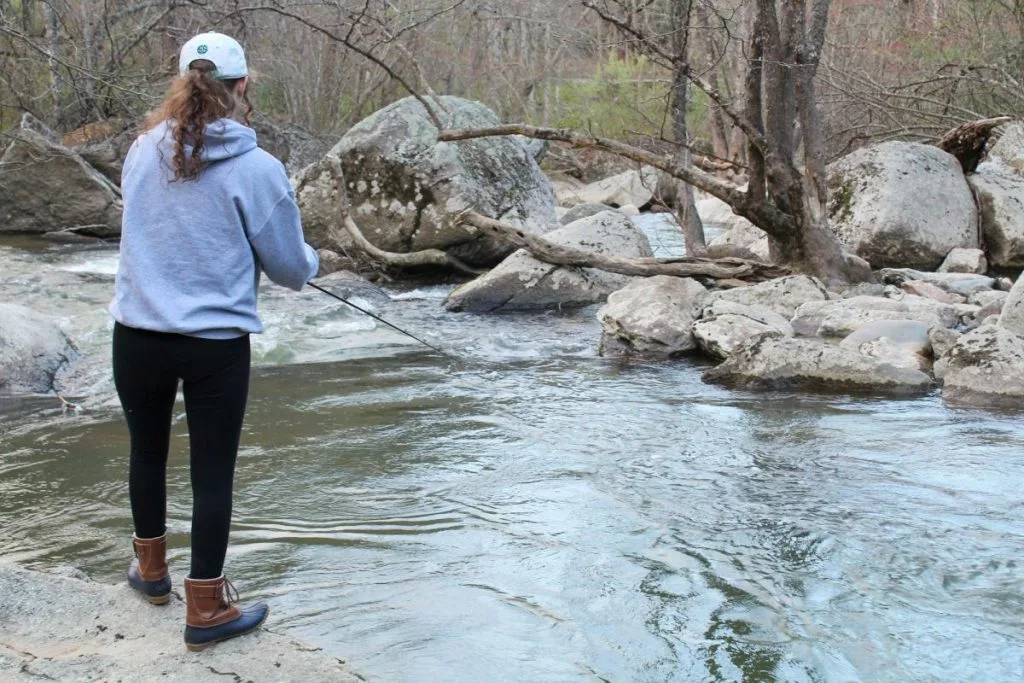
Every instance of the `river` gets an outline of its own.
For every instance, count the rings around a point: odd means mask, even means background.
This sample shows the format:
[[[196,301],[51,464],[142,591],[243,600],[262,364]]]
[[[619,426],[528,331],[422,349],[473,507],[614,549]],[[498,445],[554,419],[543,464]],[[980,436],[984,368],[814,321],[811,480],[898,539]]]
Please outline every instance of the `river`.
[[[389,289],[390,301],[362,301],[386,317],[467,359],[462,363],[431,353],[314,291],[295,294],[265,284],[261,306],[268,333],[253,339],[255,369],[236,482],[234,522],[227,569],[246,598],[270,601],[270,626],[340,656],[371,681],[1018,681],[1024,678],[1024,429],[1016,414],[949,408],[936,395],[912,400],[739,392],[701,383],[702,362],[624,363],[599,359],[594,310],[491,316],[445,313],[439,305],[448,288]],[[0,557],[39,569],[71,564],[99,581],[120,581],[130,556],[126,434],[109,375],[109,301],[117,252],[7,239],[0,246],[0,297],[58,315],[84,356],[72,377],[83,411],[65,413],[54,396],[0,400]],[[178,403],[169,467],[169,554],[177,589],[188,567],[189,492],[184,414]]]

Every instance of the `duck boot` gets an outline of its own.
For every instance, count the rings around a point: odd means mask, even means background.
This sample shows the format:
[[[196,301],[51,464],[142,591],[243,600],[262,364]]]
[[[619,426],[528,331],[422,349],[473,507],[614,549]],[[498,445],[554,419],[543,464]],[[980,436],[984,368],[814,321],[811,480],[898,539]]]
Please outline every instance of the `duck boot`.
[[[267,618],[270,609],[264,602],[242,609],[237,606],[238,595],[231,583],[222,575],[214,579],[202,580],[185,578],[186,626],[184,637],[187,648],[192,651],[199,651],[218,642],[246,634],[256,630]]]
[[[170,598],[171,588],[171,582],[166,561],[166,535],[150,539],[142,539],[133,535],[132,542],[135,556],[128,570],[127,576],[129,585],[141,594],[149,602],[156,605],[166,604]]]

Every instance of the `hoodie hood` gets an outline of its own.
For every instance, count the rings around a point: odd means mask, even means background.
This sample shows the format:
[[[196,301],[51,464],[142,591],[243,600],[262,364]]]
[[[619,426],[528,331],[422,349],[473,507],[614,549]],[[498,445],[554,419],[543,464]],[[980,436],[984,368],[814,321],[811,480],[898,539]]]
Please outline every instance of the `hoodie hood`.
[[[232,119],[222,118],[206,126],[203,149],[199,157],[204,164],[221,161],[237,157],[257,148],[257,138],[254,130]],[[172,142],[171,125],[169,120],[163,124],[162,144],[170,146]],[[186,152],[191,155],[192,145],[185,144]]]

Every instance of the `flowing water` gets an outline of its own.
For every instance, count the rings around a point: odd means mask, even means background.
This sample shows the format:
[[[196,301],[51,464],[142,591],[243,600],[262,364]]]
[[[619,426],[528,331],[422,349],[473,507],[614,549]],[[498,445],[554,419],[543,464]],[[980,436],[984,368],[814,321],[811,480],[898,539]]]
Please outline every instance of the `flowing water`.
[[[234,524],[227,568],[246,597],[269,600],[272,626],[345,659],[371,681],[1017,681],[1024,678],[1024,432],[1018,415],[946,408],[936,396],[912,400],[735,392],[701,383],[701,362],[623,363],[599,359],[594,310],[495,316],[443,313],[444,287],[391,292],[390,302],[366,301],[375,311],[469,359],[461,363],[432,354],[314,291],[296,294],[265,285],[261,305],[268,332],[253,341],[256,367],[237,475]],[[117,252],[10,242],[0,245],[0,297],[58,315],[83,357],[70,379],[84,412],[64,414],[54,396],[0,400],[0,556],[38,569],[71,564],[101,581],[120,581],[130,556],[126,469],[127,438],[109,375],[109,301]],[[185,421],[179,402],[169,467],[169,546],[175,582],[187,571],[190,504]]]

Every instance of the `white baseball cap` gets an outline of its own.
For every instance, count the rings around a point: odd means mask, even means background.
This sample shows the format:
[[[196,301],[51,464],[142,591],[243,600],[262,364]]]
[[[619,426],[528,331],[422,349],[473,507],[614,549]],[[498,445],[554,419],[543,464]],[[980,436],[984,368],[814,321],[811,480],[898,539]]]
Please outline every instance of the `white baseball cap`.
[[[179,63],[179,74],[184,76],[194,61],[202,59],[212,62],[216,68],[213,77],[219,80],[227,80],[241,78],[248,75],[247,65],[242,47],[236,40],[224,34],[213,32],[207,32],[195,36],[185,43],[180,52]]]

